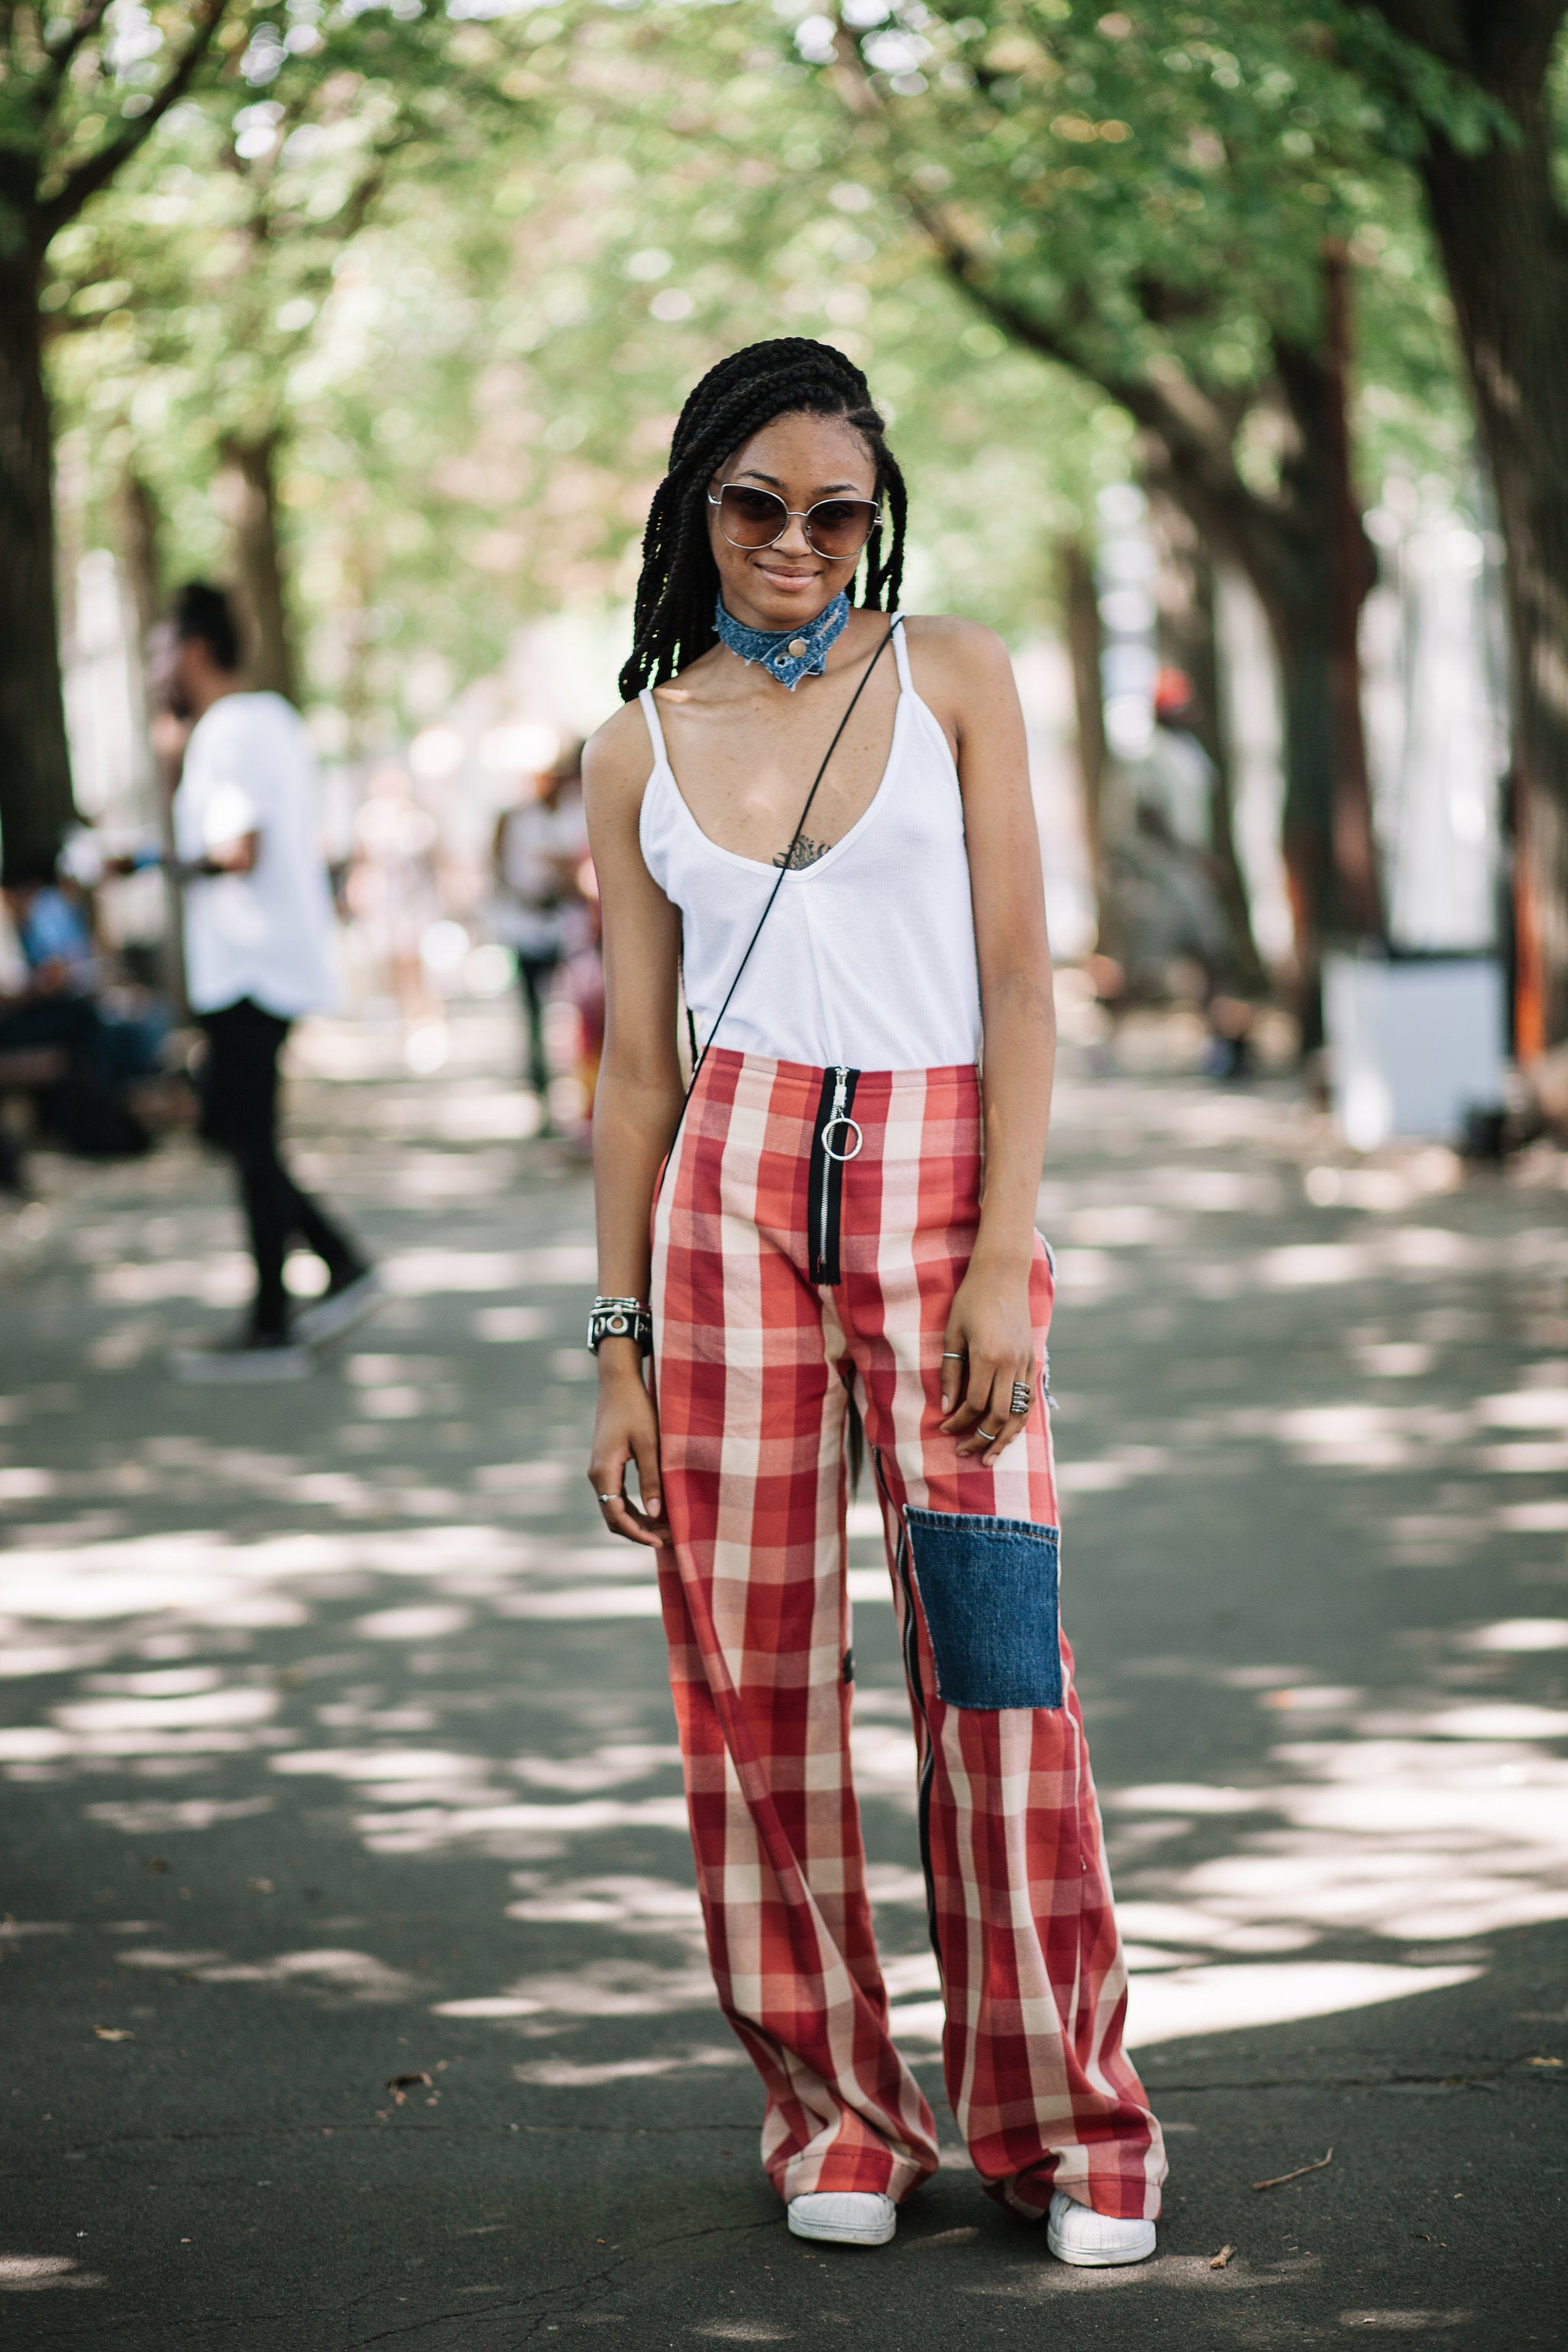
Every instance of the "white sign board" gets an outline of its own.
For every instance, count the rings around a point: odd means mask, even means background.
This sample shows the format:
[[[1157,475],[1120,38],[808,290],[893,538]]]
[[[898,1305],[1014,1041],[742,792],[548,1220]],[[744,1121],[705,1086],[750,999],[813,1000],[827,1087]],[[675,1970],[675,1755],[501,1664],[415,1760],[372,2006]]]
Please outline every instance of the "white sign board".
[[[1504,1097],[1505,1030],[1503,977],[1496,960],[1479,957],[1384,961],[1331,955],[1324,961],[1324,1008],[1334,1112],[1341,1133],[1352,1149],[1366,1152],[1398,1136],[1459,1141],[1468,1112],[1500,1108]]]

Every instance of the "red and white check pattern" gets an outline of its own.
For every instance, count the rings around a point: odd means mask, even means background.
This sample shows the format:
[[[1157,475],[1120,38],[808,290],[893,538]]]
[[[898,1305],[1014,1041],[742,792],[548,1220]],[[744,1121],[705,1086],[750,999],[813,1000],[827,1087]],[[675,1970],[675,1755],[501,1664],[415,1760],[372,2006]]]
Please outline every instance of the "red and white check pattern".
[[[812,1287],[805,1233],[809,1152],[823,1072],[717,1049],[705,1061],[655,1212],[655,1348],[665,1496],[676,1544],[661,1559],[661,1584],[698,1874],[719,1999],[767,2084],[763,2159],[783,2197],[826,2189],[908,2193],[938,2162],[931,2111],[890,2038],[849,1767],[844,1445],[847,1378],[852,1376],[890,1502],[1058,1524],[1049,1426],[1043,1402],[994,1470],[959,1455],[937,1425],[943,1326],[975,1238],[980,1178],[980,1087],[972,1067],[861,1075],[853,1106],[865,1147],[845,1169],[840,1286]],[[929,1871],[947,2018],[943,2052],[948,2095],[974,2163],[990,2191],[1023,2213],[1043,2212],[1056,2187],[1110,2216],[1153,2218],[1165,2169],[1161,2135],[1121,2042],[1126,1984],[1083,1728],[1064,1638],[1065,1707],[983,1712],[943,1706],[917,1601],[919,1752],[931,1771]],[[1037,1344],[1043,1358],[1053,1286],[1042,1244],[1031,1276]]]

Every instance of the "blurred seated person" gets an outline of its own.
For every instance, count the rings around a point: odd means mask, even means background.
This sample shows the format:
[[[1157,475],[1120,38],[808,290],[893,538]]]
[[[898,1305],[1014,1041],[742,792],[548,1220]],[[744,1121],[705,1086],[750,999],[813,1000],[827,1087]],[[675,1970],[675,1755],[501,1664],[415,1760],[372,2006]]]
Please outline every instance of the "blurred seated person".
[[[14,1057],[43,1054],[64,1057],[38,1066],[38,1075],[16,1082],[35,1097],[43,1123],[68,1150],[89,1158],[134,1156],[148,1148],[148,1128],[125,1098],[128,1087],[155,1072],[168,1024],[162,1013],[126,1015],[101,1002],[102,972],[88,906],[75,886],[58,881],[53,862],[9,869],[3,890],[20,965],[0,994],[0,1084],[8,1060],[14,1072],[20,1066]]]
[[[1129,1001],[1160,1002],[1173,992],[1172,980],[1194,971],[1209,1033],[1203,1066],[1206,1076],[1243,1077],[1249,1068],[1252,1007],[1234,992],[1245,971],[1226,898],[1226,876],[1215,845],[1215,812],[1220,775],[1198,732],[1199,712],[1196,690],[1184,670],[1164,666],[1155,678],[1150,745],[1131,773],[1134,800],[1132,832],[1114,844],[1107,861],[1109,910],[1101,930],[1118,982],[1100,990],[1115,1020]]]

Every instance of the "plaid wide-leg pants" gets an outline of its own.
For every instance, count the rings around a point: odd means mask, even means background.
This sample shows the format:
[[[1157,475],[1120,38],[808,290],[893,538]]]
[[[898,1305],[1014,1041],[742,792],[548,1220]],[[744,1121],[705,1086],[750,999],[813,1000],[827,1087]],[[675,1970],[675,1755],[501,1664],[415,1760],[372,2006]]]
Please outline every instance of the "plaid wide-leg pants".
[[[994,1469],[959,1455],[938,1424],[942,1332],[976,1236],[981,1172],[980,1087],[973,1067],[847,1074],[858,1155],[825,1159],[820,1139],[839,1075],[716,1049],[705,1060],[655,1207],[653,1301],[664,1492],[675,1546],[661,1557],[661,1591],[700,1890],[719,2000],[767,2086],[763,2160],[784,2198],[820,2189],[907,2193],[937,2167],[934,2118],[893,2042],[873,1930],[848,1744],[853,1690],[846,1570],[846,1418],[854,1385],[883,1509],[918,1749],[921,1843],[946,2013],[943,2055],[947,2092],[973,2162],[989,2190],[1023,2214],[1043,2212],[1055,2188],[1110,2216],[1152,2218],[1165,2168],[1160,2130],[1121,2043],[1126,1984],[1084,1731],[1057,1612],[1057,1501],[1045,1398]],[[1043,1242],[1030,1280],[1041,1369],[1053,1285]],[[834,1152],[854,1150],[853,1130],[832,1129]]]

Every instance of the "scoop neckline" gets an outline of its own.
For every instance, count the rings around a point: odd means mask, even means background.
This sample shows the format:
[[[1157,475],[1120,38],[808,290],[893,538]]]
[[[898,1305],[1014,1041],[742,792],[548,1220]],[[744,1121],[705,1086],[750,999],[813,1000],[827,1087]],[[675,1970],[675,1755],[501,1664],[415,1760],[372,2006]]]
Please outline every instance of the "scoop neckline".
[[[687,801],[675,773],[664,739],[662,719],[651,776],[662,770],[668,778],[679,810],[705,848],[718,857],[750,873],[778,876],[782,872],[786,878],[803,879],[831,866],[869,825],[883,803],[898,752],[908,705],[915,698],[912,688],[902,686],[901,680],[887,758],[874,794],[850,829],[820,857],[803,866],[781,868],[776,863],[754,859],[731,850],[708,835]]]

